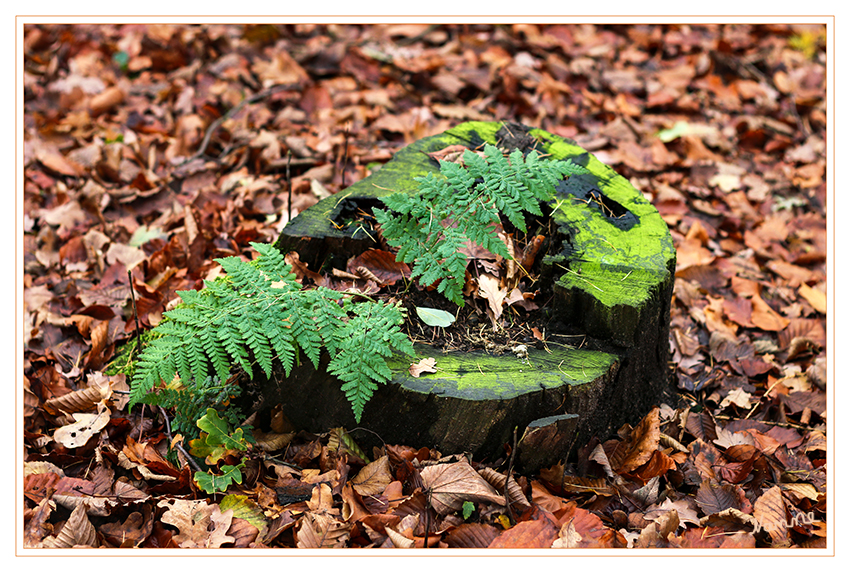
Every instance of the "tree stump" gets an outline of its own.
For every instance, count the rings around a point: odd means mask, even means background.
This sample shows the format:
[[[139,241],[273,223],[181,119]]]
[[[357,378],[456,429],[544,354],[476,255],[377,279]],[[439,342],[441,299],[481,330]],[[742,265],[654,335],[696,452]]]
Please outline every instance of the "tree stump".
[[[364,410],[360,425],[370,431],[354,434],[362,444],[380,444],[380,439],[417,447],[435,447],[444,454],[467,452],[482,460],[504,457],[516,431],[520,447],[515,459],[519,468],[529,473],[562,459],[574,443],[580,447],[594,434],[602,440],[625,422],[635,422],[657,402],[670,383],[667,365],[669,317],[676,253],[666,224],[651,204],[622,177],[572,141],[516,124],[469,122],[405,147],[375,173],[301,213],[286,226],[275,245],[284,252],[294,251],[315,270],[321,265],[344,267],[346,260],[376,245],[365,229],[342,224],[355,210],[383,206],[377,198],[393,191],[418,192],[415,178],[440,168],[427,154],[455,144],[475,148],[487,143],[526,150],[533,147],[558,159],[570,159],[588,169],[591,174],[571,176],[553,191],[549,206],[560,236],[552,241],[541,267],[541,279],[551,282],[554,295],[552,307],[555,317],[581,335],[575,347],[528,348],[527,359],[508,354],[496,356],[481,351],[443,353],[425,344],[416,344],[416,359],[395,359],[390,364],[395,376],[388,385],[380,387]],[[337,379],[307,364],[296,368],[288,378],[280,369],[261,388],[265,405],[281,403],[286,414],[297,427],[318,433],[340,425],[350,429],[357,425]],[[412,377],[407,370],[411,363],[427,356],[437,359],[438,373]]]

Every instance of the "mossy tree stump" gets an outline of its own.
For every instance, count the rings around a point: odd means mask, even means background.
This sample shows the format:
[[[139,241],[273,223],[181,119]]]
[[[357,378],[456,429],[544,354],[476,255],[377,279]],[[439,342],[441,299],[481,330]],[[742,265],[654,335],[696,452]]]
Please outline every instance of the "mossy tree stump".
[[[489,143],[512,148],[533,146],[556,159],[570,159],[588,169],[591,174],[571,176],[554,190],[549,206],[560,233],[542,261],[542,279],[551,281],[554,293],[553,310],[555,317],[584,335],[581,347],[529,348],[527,360],[508,354],[493,356],[482,351],[444,353],[424,344],[416,344],[417,358],[391,361],[394,377],[388,385],[380,387],[364,410],[360,425],[374,433],[355,434],[364,444],[377,443],[372,434],[390,442],[438,448],[442,453],[471,452],[479,459],[502,457],[516,427],[520,440],[518,460],[520,468],[532,472],[563,457],[577,434],[581,446],[594,434],[603,439],[625,422],[635,422],[656,403],[669,384],[667,370],[669,315],[676,255],[667,226],[652,205],[625,179],[570,140],[515,124],[470,122],[405,147],[375,173],[301,213],[286,226],[275,246],[285,252],[294,251],[313,268],[335,265],[343,269],[347,259],[375,246],[374,240],[362,226],[343,224],[356,209],[382,206],[377,197],[396,191],[415,193],[419,188],[414,178],[440,168],[427,154],[458,144],[473,148]],[[288,418],[300,428],[320,432],[336,426],[356,427],[352,412],[336,378],[307,364],[297,368],[287,377],[280,370],[261,387],[265,405],[281,403]],[[415,378],[408,373],[409,364],[424,357],[435,357],[439,372]]]

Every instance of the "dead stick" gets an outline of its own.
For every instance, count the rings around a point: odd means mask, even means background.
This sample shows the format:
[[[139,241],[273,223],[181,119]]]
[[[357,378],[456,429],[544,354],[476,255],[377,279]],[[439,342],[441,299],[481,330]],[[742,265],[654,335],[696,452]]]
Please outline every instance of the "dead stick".
[[[203,472],[201,468],[190,455],[185,450],[180,443],[175,443],[174,447],[183,454],[187,461],[196,472]],[[166,425],[166,430],[170,445],[172,440],[172,435],[170,427],[170,424],[167,413],[162,406],[158,406],[159,409],[164,418]]]
[[[140,326],[139,323],[137,310],[134,293],[133,281],[131,271],[127,271],[130,288],[136,329],[137,355],[141,354]]]
[[[291,221],[292,199],[292,186],[290,174],[291,150],[287,150],[286,176],[286,180],[288,192],[288,196],[287,209],[288,213],[287,224]]]
[[[231,117],[245,106],[251,103],[255,103],[285,89],[291,89],[294,85],[284,84],[271,87],[241,101],[212,123],[207,130],[206,134],[198,151],[181,163],[181,165],[198,158],[204,154],[213,134],[221,125],[225,121]]]
[[[511,505],[511,500],[509,494],[509,484],[512,474],[514,463],[517,446],[517,428],[515,425],[513,432],[513,441],[511,453],[509,461],[508,472],[503,492],[504,497],[505,496],[509,519],[512,526],[516,522]]]

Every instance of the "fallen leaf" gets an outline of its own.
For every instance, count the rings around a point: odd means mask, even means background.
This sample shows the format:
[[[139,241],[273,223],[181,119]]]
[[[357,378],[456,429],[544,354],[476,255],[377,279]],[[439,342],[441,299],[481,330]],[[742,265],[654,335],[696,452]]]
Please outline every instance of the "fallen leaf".
[[[827,306],[826,294],[819,290],[810,287],[804,283],[800,285],[798,292],[806,301],[808,301],[815,310],[823,314],[826,314]]]
[[[108,424],[111,416],[109,409],[101,402],[97,413],[92,414],[76,413],[72,414],[75,422],[57,429],[54,434],[54,441],[66,447],[71,449],[83,446],[88,442],[90,438],[96,434]]]
[[[777,313],[757,294],[752,297],[753,306],[753,310],[751,319],[754,325],[759,328],[766,331],[781,331],[791,322]]]
[[[414,377],[418,378],[423,373],[434,373],[437,371],[435,366],[436,362],[436,358],[424,358],[418,362],[411,364],[408,371]]]
[[[167,508],[161,518],[162,522],[176,527],[180,532],[172,538],[182,548],[219,548],[222,544],[234,542],[234,538],[226,535],[226,531],[230,528],[233,511],[229,510],[222,513],[218,504],[209,505],[206,500],[193,501],[182,499],[169,499],[158,502],[158,506]]]
[[[758,521],[760,525],[770,536],[773,542],[773,547],[782,547],[790,545],[790,540],[788,534],[788,523],[785,504],[780,487],[778,486],[773,486],[756,500],[753,506],[753,515]]]
[[[95,528],[88,519],[86,512],[85,505],[81,504],[74,509],[57,536],[45,538],[42,545],[47,548],[60,548],[83,547],[95,548],[98,546]]]
[[[464,460],[452,463],[444,463],[425,467],[421,472],[421,477],[426,488],[430,490],[431,504],[438,513],[445,516],[461,509],[465,501],[494,503],[500,506],[505,506],[505,499]]]
[[[498,278],[488,274],[483,274],[478,277],[478,296],[487,300],[489,310],[488,314],[494,323],[499,319],[503,311],[503,302],[508,293],[506,288],[500,288]]]
[[[618,473],[630,473],[648,461],[656,450],[660,439],[660,427],[659,408],[655,406],[632,431],[628,440],[619,443],[610,458],[612,467]]]
[[[390,470],[389,459],[387,455],[386,454],[362,468],[354,478],[350,481],[355,490],[362,496],[376,496],[382,494],[389,483],[393,480]]]

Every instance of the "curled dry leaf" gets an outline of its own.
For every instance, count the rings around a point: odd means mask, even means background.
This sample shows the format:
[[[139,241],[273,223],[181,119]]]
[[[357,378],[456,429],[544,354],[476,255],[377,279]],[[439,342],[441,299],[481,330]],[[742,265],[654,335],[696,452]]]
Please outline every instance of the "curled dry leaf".
[[[255,445],[264,451],[275,451],[283,449],[292,441],[295,436],[295,433],[265,433],[259,430],[255,429],[252,434],[256,442]]]
[[[488,467],[478,471],[481,476],[492,486],[498,491],[503,491],[507,480],[507,486],[508,498],[512,506],[518,506],[521,510],[525,510],[532,507],[531,506],[515,479],[511,476],[509,479],[504,475]]]
[[[447,515],[461,509],[465,501],[494,503],[500,506],[505,506],[505,499],[464,460],[453,463],[439,464],[426,467],[421,472],[421,476],[426,488],[430,490],[431,504],[439,514]]]
[[[95,528],[88,519],[84,505],[79,505],[72,512],[65,524],[56,536],[46,538],[43,542],[43,546],[49,548],[89,547],[94,548],[98,547]]]
[[[99,402],[110,397],[112,391],[108,388],[98,387],[89,387],[68,393],[59,397],[49,399],[44,404],[45,410],[49,413],[55,415],[61,412],[68,414],[94,410]]]
[[[434,373],[437,371],[435,366],[436,362],[436,358],[424,358],[418,362],[411,365],[408,370],[411,375],[418,378],[423,373]]]

